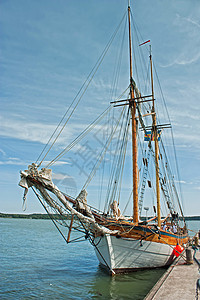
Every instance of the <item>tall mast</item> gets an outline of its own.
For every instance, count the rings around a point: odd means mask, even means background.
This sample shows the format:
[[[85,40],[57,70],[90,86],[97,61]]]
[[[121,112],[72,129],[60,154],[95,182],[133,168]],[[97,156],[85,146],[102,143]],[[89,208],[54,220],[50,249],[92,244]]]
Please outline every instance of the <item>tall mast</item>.
[[[137,139],[136,124],[136,120],[135,116],[136,112],[136,103],[134,99],[134,90],[132,72],[132,50],[131,35],[131,31],[130,10],[130,4],[128,7],[128,11],[129,31],[129,42],[130,62],[130,93],[131,97],[130,102],[130,106],[132,121],[132,150],[133,170],[133,221],[138,224],[138,176],[137,157]]]
[[[162,226],[161,225],[161,221],[160,196],[159,176],[159,152],[158,139],[158,135],[156,123],[156,117],[154,99],[154,94],[153,75],[153,69],[152,62],[151,45],[150,48],[150,57],[151,73],[151,77],[152,95],[152,113],[153,123],[153,130],[155,145],[155,154],[156,172],[156,186],[157,204],[157,217],[158,227]]]

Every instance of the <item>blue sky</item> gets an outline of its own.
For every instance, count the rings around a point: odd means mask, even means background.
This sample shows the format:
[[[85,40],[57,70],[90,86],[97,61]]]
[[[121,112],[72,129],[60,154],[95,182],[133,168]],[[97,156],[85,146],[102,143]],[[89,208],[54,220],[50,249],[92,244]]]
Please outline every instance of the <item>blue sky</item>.
[[[22,213],[22,200],[23,190],[18,186],[19,176],[19,171],[26,169],[27,165],[35,161],[65,111],[73,99],[107,43],[126,10],[127,0],[79,0],[75,1],[63,0],[17,0],[0,1],[0,101],[1,105],[0,118],[0,212],[15,213]],[[154,60],[172,121],[180,171],[185,215],[199,215],[200,177],[199,169],[200,155],[200,140],[198,135],[200,124],[200,82],[199,78],[200,62],[200,2],[196,0],[191,1],[187,0],[166,1],[154,0],[131,0],[132,8],[134,17],[144,40],[151,39]],[[93,82],[93,89],[87,99],[87,106],[83,105],[80,112],[76,116],[70,128],[58,142],[60,149],[77,133],[94,118],[95,112],[103,112],[100,102],[106,101],[106,94],[109,90],[110,83],[106,73],[110,66],[108,61],[97,80]],[[75,171],[81,172],[74,167],[73,178],[69,178],[68,174],[72,174],[70,160],[63,160],[56,167],[56,173],[66,177],[74,193],[79,189]],[[27,213],[43,211],[31,191],[28,196]],[[98,95],[104,90],[104,100]]]

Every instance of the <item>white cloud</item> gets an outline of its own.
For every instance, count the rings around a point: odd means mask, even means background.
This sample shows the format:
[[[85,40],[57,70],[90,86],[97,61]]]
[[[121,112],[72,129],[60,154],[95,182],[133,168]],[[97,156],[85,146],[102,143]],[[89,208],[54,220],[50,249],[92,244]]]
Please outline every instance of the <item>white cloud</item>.
[[[6,137],[19,139],[29,141],[33,141],[42,143],[46,143],[50,134],[50,132],[53,132],[54,126],[40,123],[29,123],[28,119],[27,121],[18,120],[11,118],[5,118],[1,116],[0,118],[1,124],[1,126],[0,135]]]
[[[59,173],[52,173],[52,179],[57,180],[62,180],[71,178],[71,176],[65,174]]]
[[[10,158],[3,160],[0,161],[0,165],[5,165],[5,166],[7,165],[18,166],[27,165],[27,167],[30,163],[30,162],[22,160],[18,158]],[[53,164],[56,166],[60,166],[66,165],[70,164],[66,161],[58,161]],[[42,167],[47,165],[52,161],[44,161],[42,165]]]
[[[27,120],[23,120],[17,119],[10,117],[5,118],[2,116],[0,116],[1,127],[0,130],[0,136],[28,141],[34,142],[38,142],[44,144],[46,144],[56,127],[56,125],[41,123],[43,122],[30,122]],[[85,124],[79,124],[74,124],[69,127],[67,131],[66,128],[64,132],[58,139],[56,144],[66,146],[70,140],[73,140],[75,136],[79,133],[85,128]]]
[[[199,49],[200,45],[199,30],[200,26],[199,22],[190,16],[184,17],[186,16],[181,16],[180,14],[176,14],[176,17],[174,23],[174,30],[176,31],[176,35],[177,41],[174,42],[176,54],[176,58],[171,61],[170,63],[160,65],[163,67],[171,67],[176,65],[180,65],[185,66],[196,63],[200,58],[200,53]],[[170,56],[173,57],[173,55]]]
[[[19,159],[15,158],[11,158],[9,159],[4,161],[0,161],[0,165],[24,165],[25,163]]]
[[[184,22],[185,23],[184,21],[186,21],[186,23],[191,23],[191,24],[196,26],[198,30],[199,27],[200,29],[200,25],[196,20],[189,18],[191,17],[183,17],[178,14],[176,14],[178,21],[179,19],[182,26]]]
[[[186,184],[187,184],[187,182],[182,180],[181,181],[175,180],[175,183]]]
[[[171,67],[175,65],[189,65],[198,61],[200,57],[200,52],[197,53],[190,57],[184,53],[183,53],[172,62],[168,64],[164,65],[161,64],[160,66],[164,68]]]
[[[53,163],[56,167],[57,166],[67,165],[70,163],[66,161],[57,161]],[[44,161],[42,165],[46,166],[47,165],[52,162],[50,161]]]
[[[6,155],[5,150],[4,152],[1,148],[0,151],[0,152],[4,157]]]

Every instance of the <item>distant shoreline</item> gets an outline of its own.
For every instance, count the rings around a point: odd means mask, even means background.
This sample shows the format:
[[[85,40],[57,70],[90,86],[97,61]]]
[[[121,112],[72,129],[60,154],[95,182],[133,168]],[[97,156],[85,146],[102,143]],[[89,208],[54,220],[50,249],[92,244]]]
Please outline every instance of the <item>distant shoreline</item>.
[[[47,214],[38,213],[26,214],[14,214],[0,213],[0,218],[13,218],[17,219],[15,218],[24,219],[51,219],[51,217]],[[59,214],[56,214],[52,215],[54,219],[61,219],[61,216]],[[62,218],[68,219],[68,217],[64,217]]]
[[[0,218],[12,218],[29,219],[51,219],[51,217],[47,214],[38,213],[28,214],[14,214],[0,213]],[[200,220],[200,216],[187,216],[186,215],[185,220],[198,220],[196,221]],[[59,219],[61,218],[60,215],[53,215],[54,219],[56,218]],[[141,217],[142,220],[146,219],[144,218],[146,217]],[[68,219],[67,216],[66,219]]]

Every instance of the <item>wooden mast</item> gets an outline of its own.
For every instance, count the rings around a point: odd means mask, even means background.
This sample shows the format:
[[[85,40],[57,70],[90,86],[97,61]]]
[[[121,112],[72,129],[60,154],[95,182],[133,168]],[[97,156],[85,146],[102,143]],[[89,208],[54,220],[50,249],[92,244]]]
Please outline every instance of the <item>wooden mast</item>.
[[[155,154],[156,172],[156,186],[157,204],[157,217],[158,227],[161,227],[161,216],[160,199],[160,195],[159,176],[159,152],[158,139],[158,135],[156,123],[156,117],[154,99],[154,94],[153,75],[153,69],[152,62],[151,45],[150,48],[150,57],[151,73],[151,77],[152,95],[152,113],[153,123],[153,132],[155,144]]]
[[[131,35],[131,31],[130,10],[130,3],[128,6],[128,11],[129,31],[129,42],[130,62],[130,93],[131,97],[130,102],[130,106],[132,121],[132,149],[133,169],[133,222],[138,223],[138,177],[137,156],[137,139],[136,124],[136,120],[135,116],[136,112],[136,103],[134,99],[134,90],[132,72],[132,50]]]

